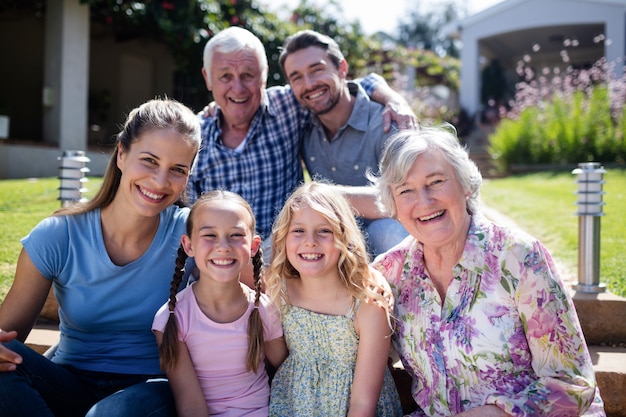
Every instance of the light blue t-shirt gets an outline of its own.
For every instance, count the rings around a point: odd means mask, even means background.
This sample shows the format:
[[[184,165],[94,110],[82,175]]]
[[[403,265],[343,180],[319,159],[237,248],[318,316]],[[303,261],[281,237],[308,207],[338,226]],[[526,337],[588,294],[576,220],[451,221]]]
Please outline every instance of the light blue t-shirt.
[[[55,363],[71,365],[80,369],[103,372],[160,375],[158,349],[151,327],[155,313],[168,297],[181,235],[185,232],[185,225],[190,210],[172,206],[161,213],[159,226],[152,244],[140,258],[124,266],[117,266],[110,259],[104,245],[99,210],[72,216],[52,216],[41,221],[22,241],[23,246],[39,271],[47,278],[52,280],[59,306],[60,330],[60,343],[53,359]]]

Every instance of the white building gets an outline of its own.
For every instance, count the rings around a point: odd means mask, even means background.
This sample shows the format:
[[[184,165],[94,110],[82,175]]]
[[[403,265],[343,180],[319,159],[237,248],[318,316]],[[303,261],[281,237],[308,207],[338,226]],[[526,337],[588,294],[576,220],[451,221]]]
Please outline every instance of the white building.
[[[461,40],[461,74],[460,105],[471,115],[478,115],[487,97],[480,98],[483,91],[483,71],[490,65],[498,66],[510,89],[518,79],[516,71],[517,64],[526,57],[526,64],[534,69],[561,67],[569,65],[579,68],[586,68],[602,57],[616,64],[615,73],[621,76],[626,48],[626,0],[505,0],[505,1],[465,19],[447,26],[444,31],[447,36]]]
[[[36,13],[32,10],[6,8],[0,11],[0,48],[3,57],[0,67],[0,114],[10,113],[9,135],[0,135],[0,178],[21,178],[58,176],[59,158],[66,150],[86,151],[89,158],[90,175],[100,175],[104,172],[113,141],[112,136],[119,131],[118,126],[130,110],[143,102],[156,96],[172,96],[175,65],[172,55],[165,44],[141,37],[119,41],[111,26],[91,23],[89,6],[77,0],[47,0],[43,11]],[[91,111],[98,120],[89,120],[89,108],[99,104],[102,111]],[[95,102],[89,103],[90,92]]]

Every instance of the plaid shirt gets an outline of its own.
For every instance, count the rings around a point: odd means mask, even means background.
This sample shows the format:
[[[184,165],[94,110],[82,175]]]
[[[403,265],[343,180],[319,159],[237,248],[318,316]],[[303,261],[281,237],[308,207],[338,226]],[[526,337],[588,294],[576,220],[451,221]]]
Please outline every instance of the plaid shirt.
[[[299,105],[289,86],[271,87],[264,91],[263,98],[259,109],[253,118],[241,149],[232,149],[224,146],[221,139],[222,133],[219,121],[219,107],[215,117],[202,118],[202,143],[197,163],[190,177],[187,192],[190,202],[194,203],[203,192],[216,189],[228,190],[239,194],[249,202],[256,217],[257,231],[263,239],[269,238],[273,221],[290,193],[303,181],[303,173],[300,158],[300,147],[304,129],[310,118],[310,113]],[[381,82],[382,77],[371,74],[359,82],[369,94]]]

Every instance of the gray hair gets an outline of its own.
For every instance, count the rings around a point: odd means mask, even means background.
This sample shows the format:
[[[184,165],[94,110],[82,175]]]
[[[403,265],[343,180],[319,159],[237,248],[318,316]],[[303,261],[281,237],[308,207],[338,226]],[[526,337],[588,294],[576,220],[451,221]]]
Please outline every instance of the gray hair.
[[[387,140],[383,154],[379,164],[379,172],[376,176],[370,172],[368,176],[378,191],[380,206],[394,217],[397,215],[392,187],[405,181],[409,171],[419,155],[427,149],[438,150],[450,165],[464,192],[469,195],[467,202],[467,211],[471,214],[476,213],[479,207],[479,193],[482,182],[482,176],[475,163],[471,160],[465,147],[461,145],[456,135],[456,131],[452,125],[445,124],[434,127],[423,127],[418,130],[402,130],[395,134]]]
[[[205,46],[203,56],[203,66],[209,79],[211,74],[211,65],[214,53],[218,52],[226,54],[238,52],[244,50],[248,50],[252,52],[256,55],[262,71],[262,78],[266,81],[269,69],[265,48],[259,38],[249,31],[240,27],[232,26],[221,31],[211,38]]]

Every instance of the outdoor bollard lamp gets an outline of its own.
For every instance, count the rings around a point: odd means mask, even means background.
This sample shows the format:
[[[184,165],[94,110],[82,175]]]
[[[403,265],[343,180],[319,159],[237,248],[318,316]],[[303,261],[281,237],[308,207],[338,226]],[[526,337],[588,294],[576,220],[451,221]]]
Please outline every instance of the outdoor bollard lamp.
[[[577,207],[578,225],[578,283],[572,287],[576,290],[585,293],[600,293],[605,291],[606,287],[599,282],[600,262],[600,220],[603,215],[602,206],[606,203],[602,201],[604,193],[603,189],[605,169],[598,162],[589,162],[585,163],[579,163],[578,167],[571,172],[578,175]]]
[[[60,193],[59,199],[63,207],[67,206],[73,203],[87,201],[81,196],[87,189],[83,187],[83,184],[88,181],[84,174],[90,170],[84,165],[91,160],[86,156],[84,151],[73,150],[63,151],[62,156],[57,158],[61,161],[59,168],[59,178],[61,182],[59,187]]]

